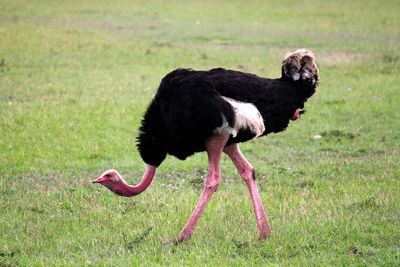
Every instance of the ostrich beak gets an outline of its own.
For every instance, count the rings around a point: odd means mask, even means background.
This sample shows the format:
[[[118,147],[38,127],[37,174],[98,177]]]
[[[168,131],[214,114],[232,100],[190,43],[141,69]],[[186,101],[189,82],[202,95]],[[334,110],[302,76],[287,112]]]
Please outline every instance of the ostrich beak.
[[[101,183],[108,180],[106,179],[108,178],[100,177],[92,181],[92,183]]]

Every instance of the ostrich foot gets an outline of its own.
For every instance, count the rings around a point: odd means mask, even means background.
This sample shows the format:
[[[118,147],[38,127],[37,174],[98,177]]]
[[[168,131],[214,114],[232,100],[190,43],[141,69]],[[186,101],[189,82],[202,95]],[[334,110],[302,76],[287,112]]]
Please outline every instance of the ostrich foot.
[[[177,245],[184,242],[189,240],[191,236],[187,236],[179,235],[178,237],[168,240],[166,240],[162,243],[165,245],[171,246],[172,245]]]

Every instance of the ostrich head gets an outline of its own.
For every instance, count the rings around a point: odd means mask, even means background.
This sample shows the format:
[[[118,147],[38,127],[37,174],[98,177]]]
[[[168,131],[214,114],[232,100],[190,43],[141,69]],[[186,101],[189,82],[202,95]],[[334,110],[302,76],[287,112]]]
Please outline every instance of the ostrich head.
[[[114,192],[115,191],[114,189],[120,187],[118,186],[124,183],[124,182],[122,178],[119,173],[115,170],[114,169],[110,169],[110,170],[105,171],[101,176],[93,181],[93,183],[98,183],[106,187],[112,191]]]

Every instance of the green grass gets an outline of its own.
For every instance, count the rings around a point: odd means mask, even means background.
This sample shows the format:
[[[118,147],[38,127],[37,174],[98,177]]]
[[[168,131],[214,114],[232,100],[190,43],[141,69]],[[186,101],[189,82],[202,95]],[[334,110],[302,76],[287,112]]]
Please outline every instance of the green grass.
[[[400,4],[396,1],[198,1],[0,1],[0,266],[65,265],[205,265],[209,266],[298,265],[369,265],[400,266],[400,152],[400,55]],[[279,77],[283,55],[300,47],[311,49],[315,54],[321,74],[318,92],[306,105],[307,113],[298,121],[291,123],[287,131],[241,145],[242,151],[258,172],[257,184],[274,233],[269,240],[259,241],[250,198],[245,185],[226,156],[222,160],[222,184],[212,198],[191,240],[178,246],[166,246],[162,242],[176,236],[187,221],[201,194],[202,182],[206,174],[207,158],[203,152],[182,161],[169,156],[160,167],[150,188],[138,197],[128,199],[117,197],[103,187],[92,185],[91,181],[107,168],[117,168],[131,184],[137,184],[145,169],[134,144],[140,120],[162,77],[177,67],[200,69],[222,67],[246,71],[269,77]]]

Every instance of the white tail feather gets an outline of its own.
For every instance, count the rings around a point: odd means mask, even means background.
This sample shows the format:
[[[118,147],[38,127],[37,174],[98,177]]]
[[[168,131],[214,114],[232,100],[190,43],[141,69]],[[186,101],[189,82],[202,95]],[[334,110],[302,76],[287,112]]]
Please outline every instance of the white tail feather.
[[[235,113],[235,123],[233,128],[229,126],[226,120],[224,115],[222,115],[224,121],[222,125],[214,130],[214,132],[222,133],[226,133],[236,137],[238,131],[239,132],[248,129],[252,131],[256,135],[255,138],[259,138],[265,130],[264,122],[262,116],[258,110],[253,104],[237,101],[233,99],[225,97],[221,97],[225,100],[231,105]]]

